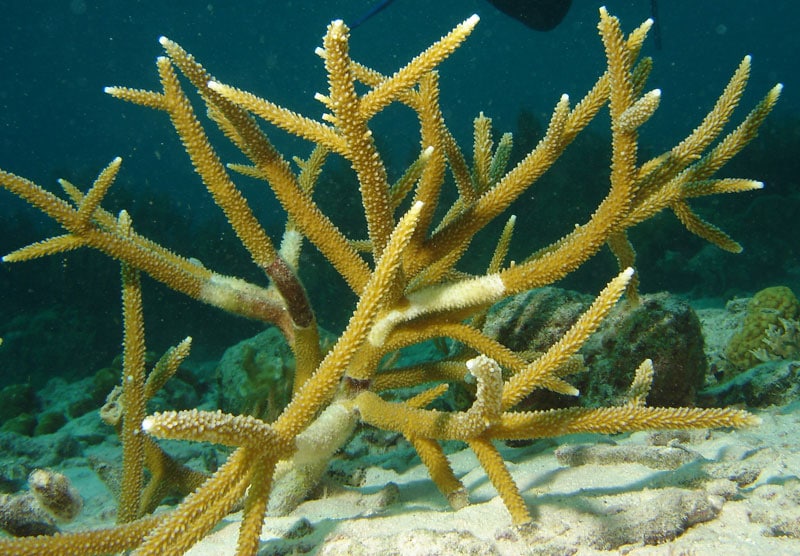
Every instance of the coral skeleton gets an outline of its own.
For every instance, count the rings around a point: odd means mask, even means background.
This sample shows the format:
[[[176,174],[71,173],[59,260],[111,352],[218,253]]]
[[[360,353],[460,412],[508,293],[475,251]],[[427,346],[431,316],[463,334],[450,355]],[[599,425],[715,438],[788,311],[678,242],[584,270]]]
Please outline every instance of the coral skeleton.
[[[643,430],[749,426],[758,422],[756,416],[735,408],[663,408],[644,405],[654,372],[650,360],[641,363],[625,403],[611,407],[524,411],[516,407],[536,389],[578,395],[566,376],[579,369],[575,354],[625,292],[635,301],[634,253],[626,231],[663,210],[671,210],[688,230],[729,251],[740,251],[739,244],[694,212],[689,201],[700,196],[760,189],[763,184],[747,179],[715,179],[713,174],[750,141],[777,101],[782,86],[775,86],[729,133],[722,135],[749,79],[750,57],[744,57],[712,109],[690,135],[659,156],[640,161],[638,133],[669,93],[644,89],[652,62],[638,55],[652,22],[647,21],[626,36],[617,19],[600,9],[599,30],[608,66],[581,100],[560,97],[543,138],[514,168],[506,169],[513,137],[505,134],[494,148],[490,119],[482,114],[475,121],[474,164],[471,168],[443,118],[436,68],[474,31],[479,18],[473,15],[389,77],[350,58],[348,28],[341,20],[330,23],[318,54],[324,62],[329,88],[315,97],[326,111],[319,121],[217,80],[174,40],[160,38],[165,54],[156,62],[161,91],[109,86],[105,91],[114,97],[167,113],[195,170],[255,264],[267,276],[268,286],[222,275],[139,234],[125,210],[114,216],[100,205],[121,168],[121,158],[113,159],[86,192],[63,180],[64,199],[17,175],[0,171],[0,185],[46,214],[65,229],[65,233],[21,248],[3,257],[5,262],[24,261],[88,246],[122,263],[124,355],[119,432],[125,456],[116,526],[109,529],[0,541],[2,554],[101,554],[132,550],[134,554],[181,554],[200,541],[230,512],[243,507],[236,554],[256,554],[264,517],[275,496],[293,497],[312,487],[326,460],[350,437],[357,422],[401,433],[416,450],[436,486],[455,509],[468,503],[468,491],[452,470],[441,442],[454,439],[467,443],[501,498],[514,525],[532,521],[530,510],[495,443],[507,439],[537,439],[581,432],[614,433]],[[146,401],[163,385],[188,351],[188,341],[166,354],[154,371],[145,373],[140,273],[193,298],[234,314],[273,325],[281,331],[297,360],[291,401],[271,423],[253,416],[201,410],[167,411],[146,415]],[[514,226],[511,205],[551,167],[567,146],[607,105],[609,110],[612,151],[609,192],[589,218],[551,245],[531,247],[529,258],[511,263],[506,260]],[[533,358],[514,352],[483,333],[480,326],[489,306],[512,295],[555,282],[575,270],[608,244],[621,268],[577,322],[547,350]],[[321,350],[318,324],[302,280],[298,254],[306,240],[322,253],[358,299],[346,328],[329,351]],[[314,187],[328,157],[342,157],[352,168],[363,208],[364,236],[348,238],[320,208]],[[394,103],[408,107],[419,125],[419,155],[405,173],[392,181],[370,126],[372,118]],[[210,476],[186,476],[160,447],[156,439],[180,439],[234,447],[226,461]],[[267,234],[233,180],[236,172],[266,181],[287,214],[286,232],[278,245]],[[470,275],[459,269],[477,233],[500,216],[508,219],[485,275]],[[297,172],[267,138],[264,121],[314,144]],[[441,360],[400,367],[391,356],[400,349],[443,338],[456,343]],[[475,392],[471,406],[455,410],[428,409],[429,404],[458,382]],[[205,128],[216,124],[248,161],[225,165],[211,144]],[[152,515],[166,485],[180,485],[185,496],[175,508]],[[416,385],[418,394],[407,399],[385,398],[381,389]],[[196,90],[211,121],[201,120],[179,74]],[[445,205],[443,190],[453,181],[456,199]]]

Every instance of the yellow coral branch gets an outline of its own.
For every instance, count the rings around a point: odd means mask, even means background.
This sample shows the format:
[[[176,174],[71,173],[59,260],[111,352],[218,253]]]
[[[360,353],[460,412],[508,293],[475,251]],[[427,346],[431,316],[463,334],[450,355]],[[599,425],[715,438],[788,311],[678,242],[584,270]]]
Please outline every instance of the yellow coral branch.
[[[169,59],[161,56],[157,63],[170,117],[195,167],[218,206],[222,209],[237,235],[247,249],[256,264],[262,268],[268,268],[277,257],[277,253],[271,242],[241,194],[231,181],[195,116],[190,103],[182,91]]]
[[[505,465],[502,457],[486,436],[470,440],[468,444],[476,455],[481,465],[485,470],[490,480],[495,487],[509,512],[515,525],[526,523],[530,521],[531,517],[526,505],[508,470]]]
[[[274,428],[283,438],[292,438],[305,428],[316,413],[316,409],[329,401],[353,356],[366,339],[378,312],[386,302],[386,295],[394,289],[394,282],[400,269],[402,255],[410,240],[422,209],[421,203],[416,203],[406,214],[395,227],[390,240],[371,277],[343,334],[321,363],[317,371],[294,396],[291,402],[274,424]]]
[[[360,108],[362,117],[369,118],[393,101],[400,92],[413,86],[423,75],[437,66],[447,57],[454,52],[469,35],[478,23],[479,19],[478,15],[473,15],[457,26],[453,30],[416,57],[388,79],[383,81],[366,94],[362,100]]]
[[[552,373],[567,361],[596,329],[617,301],[633,276],[633,269],[629,268],[621,273],[606,286],[587,310],[569,330],[565,335],[552,346],[540,357],[530,364],[521,372],[510,378],[506,385],[503,395],[503,409],[510,409],[536,388],[547,387],[547,383],[552,377]],[[572,393],[577,395],[577,390]]]
[[[573,408],[535,412],[510,412],[504,413],[500,424],[493,427],[488,432],[493,438],[513,439],[554,437],[581,432],[608,434],[645,430],[732,427],[754,426],[760,422],[758,418],[745,411],[727,408],[713,408],[709,409],[642,407],[627,405],[619,407],[587,408]]]
[[[209,88],[235,104],[253,113],[290,133],[297,135],[324,147],[329,150],[342,154],[346,154],[347,148],[343,138],[337,134],[333,127],[301,116],[290,110],[263,99],[251,93],[214,81],[208,83]]]
[[[124,337],[123,370],[122,380],[125,411],[122,426],[121,440],[123,447],[123,473],[121,481],[121,492],[117,518],[117,523],[128,523],[140,517],[140,498],[144,480],[144,438],[140,432],[142,422],[145,417],[145,350],[141,292],[138,272],[123,263],[122,270]]]

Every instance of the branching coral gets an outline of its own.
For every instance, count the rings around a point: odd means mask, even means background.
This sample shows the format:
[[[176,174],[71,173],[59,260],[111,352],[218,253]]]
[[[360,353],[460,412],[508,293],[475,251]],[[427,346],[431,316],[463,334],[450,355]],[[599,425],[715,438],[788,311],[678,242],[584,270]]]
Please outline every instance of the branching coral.
[[[543,139],[519,164],[506,172],[512,137],[505,135],[493,151],[490,119],[481,115],[475,122],[474,167],[470,168],[441,114],[436,67],[465,40],[479,21],[474,15],[389,77],[350,59],[348,27],[341,21],[331,22],[318,53],[326,63],[329,93],[315,95],[327,111],[319,122],[217,80],[175,42],[161,38],[166,55],[157,61],[161,92],[110,86],[108,94],[167,113],[200,177],[256,264],[270,280],[267,287],[220,274],[173,253],[135,232],[126,214],[115,218],[99,206],[121,165],[115,158],[85,195],[64,181],[67,201],[16,175],[0,172],[0,184],[55,219],[68,233],[21,249],[3,258],[9,263],[90,246],[124,263],[126,338],[125,413],[121,432],[126,451],[123,500],[117,529],[0,543],[2,553],[103,553],[135,548],[135,554],[180,554],[196,543],[244,498],[237,554],[254,554],[271,492],[292,492],[298,481],[309,485],[323,460],[348,438],[356,419],[402,433],[416,449],[438,487],[455,508],[468,503],[466,490],[451,469],[440,441],[459,438],[470,446],[517,524],[531,520],[527,506],[493,441],[501,439],[532,439],[584,431],[610,433],[645,429],[742,426],[758,421],[744,411],[727,409],[651,408],[644,405],[653,371],[649,360],[640,365],[626,403],[616,407],[523,412],[514,407],[536,388],[577,395],[563,377],[576,370],[575,353],[625,291],[635,296],[634,252],[626,236],[627,229],[668,208],[692,231],[725,249],[738,251],[738,244],[692,211],[688,202],[695,197],[761,188],[759,181],[713,178],[713,174],[752,139],[780,94],[776,85],[736,128],[717,142],[747,83],[751,58],[744,58],[710,113],[688,137],[660,156],[640,163],[638,152],[639,129],[659,107],[661,90],[644,91],[652,61],[637,59],[651,21],[624,37],[617,19],[601,9],[599,26],[608,68],[576,105],[565,95],[558,101]],[[271,424],[254,417],[202,411],[168,411],[144,417],[142,406],[150,380],[141,373],[141,323],[136,300],[139,271],[205,303],[279,327],[297,358],[292,400]],[[486,274],[475,276],[457,270],[476,234],[504,212],[540,177],[607,103],[611,114],[612,155],[609,193],[588,220],[559,240],[513,265],[504,262],[515,223],[509,218]],[[499,299],[560,280],[608,244],[623,268],[580,319],[547,351],[530,361],[479,332],[485,310]],[[155,517],[141,517],[142,468],[148,465],[149,436],[219,443],[236,448],[225,463],[172,511]],[[322,253],[359,298],[347,326],[329,352],[321,353],[316,320],[298,272],[298,252],[306,239]],[[346,237],[315,202],[314,182],[330,156],[342,156],[353,168],[364,211],[365,237]],[[420,155],[407,171],[392,182],[370,128],[370,120],[390,104],[408,106],[420,124]],[[268,237],[235,184],[228,169],[267,181],[287,214],[286,232],[279,248]],[[250,162],[224,166],[211,144],[175,70],[180,71],[198,92],[209,116]],[[254,116],[315,144],[297,174],[268,139]],[[401,368],[385,361],[398,349],[445,337],[459,343],[444,359]],[[464,382],[468,373],[478,381],[473,405],[452,413],[425,409],[452,382]],[[429,388],[411,399],[390,402],[379,395],[381,388],[430,384]],[[457,200],[445,207],[442,192],[449,169],[457,190]]]

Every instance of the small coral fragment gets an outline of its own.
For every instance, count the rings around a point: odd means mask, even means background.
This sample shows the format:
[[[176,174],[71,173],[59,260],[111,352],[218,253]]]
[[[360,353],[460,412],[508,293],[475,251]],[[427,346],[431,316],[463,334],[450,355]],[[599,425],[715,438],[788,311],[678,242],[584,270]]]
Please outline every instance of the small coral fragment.
[[[42,509],[58,521],[63,522],[68,522],[74,519],[81,512],[83,501],[79,492],[65,475],[49,469],[35,469],[29,476],[28,481],[30,489]]]
[[[0,528],[14,536],[53,535],[59,531],[56,522],[68,522],[75,518],[82,509],[83,502],[81,496],[65,475],[48,469],[35,469],[28,477],[29,491],[8,495],[0,495]]]

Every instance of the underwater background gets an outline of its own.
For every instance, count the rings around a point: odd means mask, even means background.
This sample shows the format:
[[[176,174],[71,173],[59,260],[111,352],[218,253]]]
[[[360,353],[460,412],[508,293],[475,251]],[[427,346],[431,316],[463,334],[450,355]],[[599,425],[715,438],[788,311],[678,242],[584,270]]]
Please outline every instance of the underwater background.
[[[0,9],[0,166],[55,191],[60,177],[85,188],[115,155],[124,158],[121,173],[104,206],[113,212],[127,208],[138,231],[222,273],[264,282],[195,174],[166,115],[116,100],[102,92],[105,85],[158,88],[154,59],[162,53],[157,38],[164,34],[192,52],[216,78],[313,117],[322,113],[313,93],[327,90],[321,61],[314,53],[330,20],[354,21],[371,8],[373,1],[286,2],[242,0],[233,2],[87,1],[3,1]],[[661,108],[642,130],[642,158],[667,149],[689,133],[705,116],[744,54],[753,54],[753,71],[742,107],[752,106],[776,81],[786,84],[782,98],[756,139],[720,173],[765,181],[765,191],[707,200],[699,209],[745,246],[742,255],[727,254],[686,233],[667,213],[632,230],[643,292],[667,290],[722,305],[728,300],[780,283],[800,293],[800,191],[800,94],[795,57],[800,50],[800,38],[795,31],[800,4],[789,1],[714,1],[671,0],[659,2],[660,49],[648,38],[644,52],[656,61],[648,86],[662,88]],[[514,132],[514,163],[539,140],[555,103],[563,92],[578,101],[604,68],[604,52],[595,28],[600,2],[577,0],[560,26],[551,32],[533,32],[481,0],[399,0],[352,32],[352,57],[381,71],[392,71],[471,14],[478,13],[482,20],[466,44],[440,67],[444,117],[466,154],[470,152],[473,119],[481,111],[494,119],[494,130]],[[119,265],[99,253],[81,251],[0,268],[0,385],[87,376],[109,363],[121,350]],[[606,122],[601,116],[567,151],[563,159],[517,204],[518,225],[511,258],[556,239],[588,216],[606,192],[610,146]],[[203,306],[147,279],[144,292],[148,347],[159,352],[189,334],[194,338],[193,358],[217,359],[226,347],[261,330],[262,326]],[[355,300],[313,248],[308,247],[300,270],[322,326],[340,332]],[[56,232],[53,223],[5,191],[0,192],[0,250],[3,254]],[[379,148],[389,162],[391,177],[397,177],[419,150],[412,113],[394,107],[375,120]],[[324,207],[341,215],[337,223],[352,234],[364,227],[349,168],[332,159],[316,191]],[[266,186],[235,177],[273,239],[283,230],[284,215]],[[615,272],[616,264],[607,250],[558,285],[595,294]],[[605,1],[628,31],[651,15],[651,1]],[[284,153],[306,157],[312,147],[273,129],[266,131]],[[211,137],[224,161],[243,161],[222,136]],[[489,241],[463,269],[485,267],[494,245]],[[496,237],[498,228],[488,228],[486,237]]]

